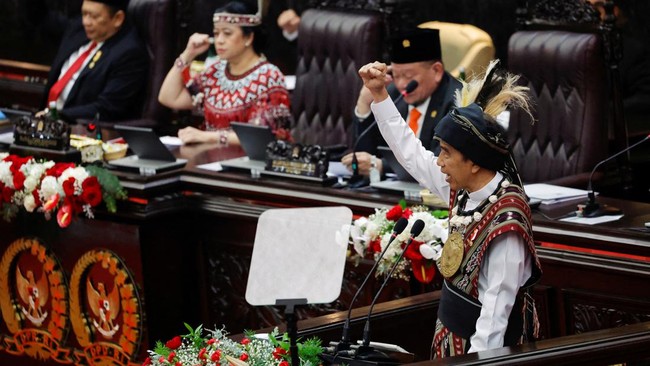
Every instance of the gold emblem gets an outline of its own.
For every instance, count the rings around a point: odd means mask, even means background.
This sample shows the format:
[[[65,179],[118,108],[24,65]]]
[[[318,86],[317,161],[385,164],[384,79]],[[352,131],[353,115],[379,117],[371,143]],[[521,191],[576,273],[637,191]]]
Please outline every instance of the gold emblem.
[[[140,345],[142,329],[141,318],[141,302],[135,287],[135,282],[121,258],[109,251],[93,250],[84,254],[75,265],[72,272],[70,286],[70,321],[78,342],[83,348],[83,355],[89,364],[102,365],[125,366],[131,364]]]
[[[431,118],[435,118],[437,115],[437,110],[433,110],[431,113]]]
[[[51,360],[70,365],[73,361],[69,357],[69,350],[61,345],[67,335],[68,323],[68,290],[63,272],[57,259],[50,250],[35,239],[22,238],[13,242],[6,250],[0,262],[0,309],[9,335],[0,335],[0,351],[18,356],[24,355],[42,361]]]
[[[95,63],[100,59],[102,55],[102,51],[100,50],[98,50],[95,54],[92,60],[93,63]]]
[[[443,248],[441,256],[438,265],[441,274],[446,278],[452,277],[458,270],[462,261],[464,253],[463,244],[463,236],[458,232],[454,231],[449,236]]]
[[[411,40],[405,39],[402,42],[402,47],[405,48],[409,48],[411,44],[410,41]]]

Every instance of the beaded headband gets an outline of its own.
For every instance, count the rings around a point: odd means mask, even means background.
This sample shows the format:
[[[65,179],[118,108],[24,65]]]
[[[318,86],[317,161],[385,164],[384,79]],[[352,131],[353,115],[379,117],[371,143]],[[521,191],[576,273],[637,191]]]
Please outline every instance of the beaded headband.
[[[261,24],[262,14],[262,0],[258,0],[258,10],[256,14],[238,14],[225,12],[213,13],[213,23],[225,22],[226,23],[233,24],[241,26],[256,26]]]

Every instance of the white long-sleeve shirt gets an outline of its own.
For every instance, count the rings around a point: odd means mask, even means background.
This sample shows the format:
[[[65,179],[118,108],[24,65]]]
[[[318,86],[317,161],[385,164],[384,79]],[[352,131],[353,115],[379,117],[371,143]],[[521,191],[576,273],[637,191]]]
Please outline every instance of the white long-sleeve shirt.
[[[522,237],[513,231],[495,238],[489,247],[480,269],[478,285],[478,298],[482,305],[480,315],[476,323],[476,333],[470,337],[470,352],[475,352],[502,347],[510,313],[514,304],[519,289],[530,277],[532,270],[531,256]],[[370,105],[381,132],[397,159],[410,174],[422,185],[448,202],[450,197],[450,187],[436,162],[437,158],[432,152],[425,149],[409,128],[390,99]],[[480,190],[470,193],[464,210],[472,210],[495,191],[503,176],[497,172],[492,180]]]

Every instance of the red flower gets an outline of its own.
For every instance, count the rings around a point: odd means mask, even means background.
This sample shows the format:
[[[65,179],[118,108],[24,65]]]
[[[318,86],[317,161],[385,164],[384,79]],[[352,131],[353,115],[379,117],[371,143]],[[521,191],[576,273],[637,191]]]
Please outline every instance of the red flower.
[[[287,354],[287,351],[284,349],[280,347],[276,347],[272,355],[273,355],[274,358],[278,360],[282,358]]]
[[[221,352],[220,350],[216,350],[210,357],[211,361],[215,362],[219,361],[221,356]]]
[[[61,175],[66,169],[75,167],[75,163],[55,163],[55,165],[51,168],[47,170],[45,174],[49,176],[52,176],[57,178],[61,176]]]
[[[209,345],[211,345],[217,342],[217,339],[213,338],[212,338],[208,340],[207,343]]]
[[[14,193],[14,190],[6,186],[5,186],[3,187],[2,188],[2,201],[9,203],[11,202],[11,199]]]
[[[150,366],[152,363],[152,361],[150,357],[147,357],[143,363],[142,366]]]
[[[17,190],[22,190],[24,187],[24,182],[26,178],[23,172],[21,171],[16,171],[13,176],[13,180],[14,188]]]
[[[372,253],[376,253],[381,252],[381,242],[379,238],[378,238],[369,243],[368,248],[371,252]]]
[[[407,208],[403,211],[402,216],[403,218],[409,219],[413,213],[411,209],[409,208]]]
[[[278,366],[290,366],[290,364],[285,360],[286,361],[281,361]]]
[[[202,348],[199,352],[198,357],[200,359],[207,359],[207,350],[206,348]]]
[[[182,343],[181,337],[179,336],[177,336],[173,338],[165,343],[165,346],[168,348],[172,349],[176,349],[180,347]]]
[[[38,190],[34,189],[36,190],[32,191],[32,196],[33,196],[36,207],[40,206],[41,204],[40,196],[39,195]]]
[[[424,243],[422,242],[414,239],[407,249],[404,255],[404,257],[412,261],[417,260],[422,260],[424,259],[420,252],[419,247]]]
[[[176,354],[173,350],[168,356],[168,361],[171,362],[172,362],[172,361],[176,355]]]
[[[82,201],[94,207],[100,204],[102,200],[101,186],[95,176],[90,176],[83,181],[82,186],[82,192],[81,197]]]
[[[250,339],[246,338],[243,338],[240,343],[243,345],[246,345],[250,343]]]
[[[72,206],[67,204],[64,204],[59,210],[57,214],[57,222],[59,226],[63,228],[67,227],[71,223],[72,217]]]
[[[12,163],[10,167],[10,171],[14,174],[16,174],[24,164],[31,160],[32,158],[31,156],[25,157],[20,157],[16,155],[9,155],[3,160],[5,161],[9,161]]]
[[[59,201],[60,197],[58,193],[57,193],[53,195],[42,205],[46,213],[54,209],[57,205]]]
[[[74,184],[76,180],[72,177],[71,177],[67,179],[62,183],[62,187],[66,197],[71,197],[75,194]]]
[[[435,276],[435,266],[432,261],[424,260],[411,260],[412,271],[415,277],[419,282],[424,283],[430,283]]]
[[[392,221],[397,221],[402,215],[403,210],[401,205],[397,205],[393,206],[386,214],[386,219]]]
[[[245,361],[249,358],[248,354],[244,353],[239,357],[240,360]]]

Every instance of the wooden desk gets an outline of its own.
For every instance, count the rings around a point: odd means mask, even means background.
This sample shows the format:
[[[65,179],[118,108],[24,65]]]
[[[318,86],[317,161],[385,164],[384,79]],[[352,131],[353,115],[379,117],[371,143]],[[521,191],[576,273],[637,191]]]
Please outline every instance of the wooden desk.
[[[229,171],[214,172],[198,168],[200,164],[240,156],[244,153],[237,147],[219,148],[208,144],[178,148],[176,154],[189,160],[188,166],[182,170],[146,177],[116,172],[129,192],[131,200],[120,203],[117,214],[98,213],[94,220],[79,219],[66,229],[39,229],[55,223],[39,223],[40,215],[23,215],[11,223],[0,221],[0,251],[6,255],[7,248],[21,238],[37,237],[59,261],[65,277],[73,273],[75,266],[86,253],[107,249],[118,258],[132,278],[142,308],[139,347],[133,351],[132,362],[141,361],[155,340],[165,340],[185,331],[183,323],[212,327],[224,324],[232,334],[283,323],[282,309],[271,307],[251,307],[243,300],[257,221],[261,213],[270,208],[348,205],[356,215],[371,215],[375,208],[393,205],[402,197],[379,192],[363,192],[330,188],[307,182],[265,177],[255,178],[246,173]],[[624,229],[648,221],[650,205],[631,202],[613,202],[623,209],[627,216],[618,222],[591,227],[558,222],[535,214],[534,227],[536,240],[570,247],[539,247],[545,273],[536,291],[543,320],[543,335],[548,338],[643,320],[649,316],[648,263],[638,259],[580,252],[594,249],[650,257],[650,238],[647,234]],[[300,309],[299,318],[309,319],[345,310],[361,279],[367,272],[370,264],[362,263],[361,267],[347,266],[341,296],[335,303]],[[423,296],[435,289],[395,280],[383,295],[381,301],[400,299],[411,301],[411,295]],[[432,331],[436,311],[427,304],[417,305],[429,318],[411,318],[409,324]],[[77,339],[77,330],[71,329],[63,344],[75,352],[83,352],[84,346]],[[416,346],[419,359],[427,359],[430,334],[423,333],[416,338],[425,345]],[[359,299],[358,306],[367,305],[377,286],[372,282]],[[0,337],[6,340],[15,337],[5,323],[0,323]],[[0,350],[0,363],[17,361]],[[71,292],[85,294],[85,288],[73,289],[71,278],[66,277]],[[332,324],[334,337],[325,340],[335,340],[339,335]],[[15,270],[7,272],[8,278],[15,278]],[[20,360],[21,364],[29,365],[29,360]],[[21,326],[30,326],[25,319]]]

